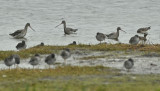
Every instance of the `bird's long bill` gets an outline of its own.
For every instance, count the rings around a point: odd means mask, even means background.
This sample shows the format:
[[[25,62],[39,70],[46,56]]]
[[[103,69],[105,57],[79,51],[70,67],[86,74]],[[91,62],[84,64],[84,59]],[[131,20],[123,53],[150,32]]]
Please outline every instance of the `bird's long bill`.
[[[29,27],[34,31],[35,31],[30,25]]]
[[[126,33],[126,31],[122,30],[120,31],[122,31]]]
[[[62,24],[61,22],[60,24],[55,27],[56,28]]]

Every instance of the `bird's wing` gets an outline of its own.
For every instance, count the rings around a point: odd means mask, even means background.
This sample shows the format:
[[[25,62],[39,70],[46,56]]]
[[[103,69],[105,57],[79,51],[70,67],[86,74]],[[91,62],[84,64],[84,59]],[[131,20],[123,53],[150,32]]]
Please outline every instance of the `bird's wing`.
[[[22,47],[23,46],[22,43],[18,43],[16,47],[17,48],[19,47],[17,46]]]
[[[105,36],[109,37],[107,38],[110,38],[116,34],[117,33],[111,33]]]
[[[61,56],[66,56],[66,52],[64,51],[62,51]]]
[[[13,33],[9,34],[13,36],[17,35],[22,32],[22,28],[21,30],[18,30]]]
[[[130,42],[131,44],[134,39],[134,37],[130,37],[132,38],[129,40],[129,44]]]
[[[51,57],[51,55],[50,55],[45,58],[45,62],[48,62]]]
[[[68,30],[72,32],[76,32],[78,29],[69,28],[65,28]]]
[[[147,33],[148,29],[149,31],[148,27],[144,28],[139,28],[137,31],[137,33],[143,33],[141,34]]]
[[[99,36],[103,38],[106,38],[106,35],[102,33],[100,33]]]

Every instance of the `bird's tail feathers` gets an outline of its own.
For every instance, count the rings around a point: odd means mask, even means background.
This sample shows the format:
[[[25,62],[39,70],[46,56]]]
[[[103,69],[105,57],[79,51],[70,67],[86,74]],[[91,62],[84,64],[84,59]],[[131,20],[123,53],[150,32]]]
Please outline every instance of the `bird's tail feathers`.
[[[78,31],[78,29],[73,29],[74,32]]]
[[[13,33],[9,34],[9,35],[13,36]]]

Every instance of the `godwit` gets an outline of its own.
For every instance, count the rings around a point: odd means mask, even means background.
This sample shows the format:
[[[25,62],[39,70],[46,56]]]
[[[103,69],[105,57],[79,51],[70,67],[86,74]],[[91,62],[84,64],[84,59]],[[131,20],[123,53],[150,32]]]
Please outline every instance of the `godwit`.
[[[119,34],[119,30],[120,30],[126,33],[126,32],[119,27],[117,27],[117,32],[109,33],[111,34],[105,35],[109,38],[107,39],[112,39],[118,41]]]
[[[136,35],[132,37],[131,38],[129,41],[129,43],[133,45],[137,45],[138,44],[140,40],[138,35]]]
[[[134,66],[134,62],[133,59],[129,58],[131,59],[128,59],[128,60],[124,62],[124,66],[129,72],[129,68],[130,69]]]
[[[69,44],[70,45],[76,45],[76,41],[72,41],[74,42]]]
[[[49,70],[50,69],[50,65],[53,65],[54,64],[56,60],[55,55],[53,52],[52,54],[51,54],[45,58],[45,64],[46,62],[49,66]]]
[[[34,70],[34,66],[39,64],[40,60],[40,55],[38,54],[36,54],[32,57],[31,58],[29,62],[33,67]]]
[[[55,28],[62,24],[64,25],[64,33],[68,35],[71,34],[75,33],[78,29],[75,29],[66,27],[66,22],[63,20],[60,24],[55,27]]]
[[[22,38],[26,35],[28,27],[29,27],[34,31],[35,31],[30,25],[30,23],[27,23],[24,28],[25,29],[22,29],[18,30],[13,33],[9,34],[10,35],[15,38]]]
[[[15,61],[13,57],[14,56],[10,56],[6,58],[5,58],[4,62],[7,67],[8,65],[10,71],[10,65],[11,67],[14,63],[15,65]]]
[[[62,58],[64,59],[66,65],[66,59],[67,59],[71,56],[70,49],[66,48],[67,49],[64,49],[61,53]]]
[[[147,31],[152,28],[150,27],[147,27],[143,28],[139,28],[137,31],[137,33],[144,34],[148,34]]]
[[[101,41],[104,41],[106,37],[106,35],[102,33],[100,33],[98,32],[96,36],[96,38],[99,42],[100,41],[101,44]]]
[[[19,50],[26,49],[27,45],[26,45],[25,41],[20,42],[22,43],[18,43],[16,47],[18,51]]]
[[[144,34],[144,37],[139,36],[139,38],[143,45],[144,43],[145,45],[145,43],[147,40],[146,36],[149,34]]]

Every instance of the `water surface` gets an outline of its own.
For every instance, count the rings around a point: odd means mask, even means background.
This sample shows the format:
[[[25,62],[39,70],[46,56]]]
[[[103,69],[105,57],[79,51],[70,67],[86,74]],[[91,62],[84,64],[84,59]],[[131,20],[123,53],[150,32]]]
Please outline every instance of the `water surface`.
[[[67,45],[73,41],[77,41],[78,43],[91,44],[95,44],[99,43],[95,38],[96,32],[100,32],[108,34],[108,33],[115,32],[117,27],[119,26],[128,33],[120,32],[119,40],[123,43],[128,43],[129,39],[136,34],[137,29],[141,27],[146,27],[151,26],[151,30],[149,32],[148,40],[153,43],[160,43],[160,30],[159,32],[160,24],[160,11],[160,1],[158,0],[100,0],[0,0],[1,5],[0,6],[0,40],[1,38],[0,50],[16,50],[15,45],[22,40],[14,39],[10,36],[8,34],[13,32],[18,29],[23,29],[25,24],[28,22],[32,24],[30,25],[37,31],[35,32],[29,29],[27,35],[25,36],[28,47],[31,47],[42,42],[48,45]],[[78,28],[77,34],[68,36],[64,36],[63,27],[62,25],[57,28],[54,27],[60,23],[61,23],[63,17],[66,21],[68,26],[74,28]]]

